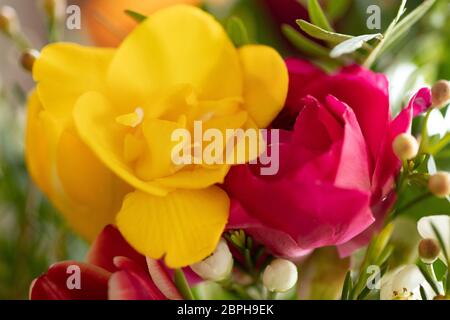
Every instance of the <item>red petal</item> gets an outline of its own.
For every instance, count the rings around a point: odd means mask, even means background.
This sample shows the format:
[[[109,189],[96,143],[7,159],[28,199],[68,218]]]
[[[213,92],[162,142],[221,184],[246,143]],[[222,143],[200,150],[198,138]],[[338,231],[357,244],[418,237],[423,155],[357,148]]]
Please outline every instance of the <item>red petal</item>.
[[[48,272],[33,281],[30,287],[30,299],[35,300],[103,300],[107,299],[107,292],[108,280],[111,274],[107,271],[99,267],[83,263],[72,261],[66,261],[55,264],[49,268]],[[71,266],[78,266],[80,273],[80,288],[69,289],[68,284],[70,284],[70,277],[75,275],[76,271],[70,269]]]
[[[116,257],[114,260],[114,264],[120,271],[113,274],[109,283],[109,298],[114,300],[119,299],[132,300],[163,300],[167,299],[154,283],[146,271],[141,268],[137,263],[125,257]]]
[[[127,257],[132,260],[137,262],[141,267],[146,268],[145,258],[130,246],[125,240],[116,227],[112,225],[107,225],[97,237],[90,249],[87,256],[87,262],[97,265],[111,272],[117,271],[117,268],[114,266],[113,261],[114,257],[119,256]]]

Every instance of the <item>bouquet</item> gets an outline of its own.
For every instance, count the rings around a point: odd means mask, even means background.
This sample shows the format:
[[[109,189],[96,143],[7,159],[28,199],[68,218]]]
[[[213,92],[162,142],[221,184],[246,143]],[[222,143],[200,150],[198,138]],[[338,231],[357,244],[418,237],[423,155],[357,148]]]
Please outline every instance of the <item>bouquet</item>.
[[[247,1],[78,1],[45,0],[39,3],[47,23],[47,43],[40,50],[23,29],[13,6],[1,7],[0,26],[35,84],[22,94],[25,117],[22,148],[7,153],[24,159],[28,174],[22,174],[24,181],[31,179],[23,199],[15,200],[28,218],[33,214],[42,231],[37,241],[47,234],[55,246],[59,240],[45,228],[61,230],[64,253],[41,263],[31,279],[25,278],[30,299],[191,300],[195,299],[294,300],[298,299],[387,300],[449,300],[450,296],[450,144],[448,103],[450,99],[449,67],[448,2],[439,0],[406,1],[384,6],[358,1]],[[0,177],[18,177],[13,166],[1,165]],[[50,212],[57,211],[53,222],[46,221],[42,212]],[[26,237],[30,219],[18,233]],[[91,37],[74,41],[74,33]]]

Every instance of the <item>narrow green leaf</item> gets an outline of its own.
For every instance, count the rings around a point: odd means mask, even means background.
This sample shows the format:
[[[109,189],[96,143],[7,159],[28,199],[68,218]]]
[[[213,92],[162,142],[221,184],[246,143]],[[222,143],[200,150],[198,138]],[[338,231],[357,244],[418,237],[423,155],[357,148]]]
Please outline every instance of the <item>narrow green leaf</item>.
[[[352,53],[361,48],[369,41],[375,39],[381,40],[383,38],[382,34],[378,33],[376,34],[370,34],[357,36],[342,42],[333,48],[333,49],[330,53],[330,57],[337,58],[343,55]]]
[[[418,263],[417,265],[418,267],[425,279],[429,284],[437,296],[438,295],[440,294],[439,289],[436,283],[433,279],[432,277],[426,269],[426,268],[422,263]]]
[[[394,250],[394,246],[390,245],[387,245],[384,249],[380,255],[377,259],[375,264],[378,265],[382,265],[389,259],[392,254]]]
[[[185,277],[184,272],[180,269],[175,269],[174,272],[174,282],[181,295],[182,295],[184,299],[189,300],[195,300],[189,285]]]
[[[324,13],[318,1],[319,0],[309,0],[308,3],[308,9],[309,15],[311,22],[319,27],[328,31],[334,31]]]
[[[328,31],[310,23],[302,19],[296,20],[296,22],[304,32],[313,37],[317,39],[323,40],[329,42],[333,44],[338,44],[349,39],[353,38],[353,36],[337,33]]]
[[[343,0],[335,1],[337,0],[333,1],[330,1],[327,3],[326,12],[328,18],[332,21],[339,18],[344,15],[349,8],[352,2],[352,0]]]
[[[384,37],[380,42],[368,56],[364,62],[363,65],[367,68],[369,69],[376,60],[381,53],[382,50],[384,46],[385,40],[392,36],[393,32],[393,30],[403,15],[405,13],[407,0],[402,0],[399,9],[395,18],[391,23],[388,28],[384,34]]]
[[[307,38],[298,32],[292,27],[288,25],[283,25],[282,28],[283,33],[294,46],[301,51],[309,55],[321,57],[328,57],[328,49],[318,44]]]
[[[348,271],[345,278],[344,282],[341,296],[341,300],[349,300],[350,298],[350,294],[353,289],[353,284],[351,276],[351,271]]]
[[[421,284],[420,289],[420,293],[422,300],[428,300],[428,298],[425,290],[423,286]]]
[[[140,13],[136,12],[132,10],[125,10],[124,12],[133,19],[137,22],[139,23],[143,21],[148,17]]]
[[[395,25],[392,31],[391,36],[387,38],[380,53],[380,54],[384,52],[401,38],[409,31],[414,24],[415,24],[428,12],[435,2],[435,0],[426,0],[414,10],[403,19]]]
[[[228,20],[227,25],[227,32],[230,38],[233,42],[236,47],[240,47],[244,45],[249,44],[249,38],[247,30],[244,23],[243,22],[240,18],[236,17],[232,17]]]
[[[436,226],[431,221],[431,226],[435,235],[438,240],[440,246],[444,256],[446,260],[446,262],[449,262],[449,256],[446,247],[446,245],[443,239],[441,234]]]

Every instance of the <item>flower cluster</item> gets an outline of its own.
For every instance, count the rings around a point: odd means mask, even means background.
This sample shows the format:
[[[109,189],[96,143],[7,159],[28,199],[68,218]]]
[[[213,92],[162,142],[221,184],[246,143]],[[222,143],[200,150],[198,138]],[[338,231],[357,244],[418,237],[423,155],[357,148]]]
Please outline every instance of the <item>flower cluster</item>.
[[[433,115],[441,114],[450,100],[450,84],[446,79],[414,88],[399,110],[394,111],[388,76],[373,65],[402,27],[429,11],[435,0],[427,0],[417,8],[412,19],[402,18],[406,1],[402,1],[398,15],[385,34],[353,36],[337,33],[317,0],[308,1],[307,7],[294,0],[266,2],[294,46],[309,57],[283,57],[275,48],[253,43],[242,20],[232,17],[226,27],[197,5],[202,1],[174,1],[174,6],[153,5],[135,7],[131,0],[128,21],[115,20],[124,37],[115,38],[99,31],[98,21],[88,20],[94,40],[114,48],[89,47],[65,42],[51,43],[38,52],[28,45],[12,7],[0,10],[0,29],[22,49],[21,63],[37,84],[28,97],[25,148],[29,175],[77,233],[92,243],[85,262],[67,261],[54,264],[31,284],[30,299],[194,299],[202,296],[198,288],[214,281],[225,292],[242,299],[272,299],[303,295],[302,286],[332,258],[344,269],[337,281],[338,292],[326,298],[364,299],[370,296],[385,299],[450,299],[450,217],[438,211],[450,205],[450,177],[439,159],[450,143],[450,133],[430,135]],[[403,218],[416,224],[420,240],[407,239],[416,257],[399,263],[396,243]],[[47,16],[57,19],[56,1],[46,2]],[[378,280],[370,285],[370,270],[375,270]],[[100,1],[91,1],[85,10],[94,10]],[[436,263],[445,264],[443,274],[437,274]],[[333,250],[325,259],[321,255],[327,246]],[[110,6],[106,13],[117,15],[117,7]],[[364,255],[363,261],[350,263],[358,255]],[[206,153],[213,161],[202,161]],[[267,171],[268,161],[274,170]],[[297,22],[303,33],[296,31]],[[314,272],[301,271],[312,267]]]

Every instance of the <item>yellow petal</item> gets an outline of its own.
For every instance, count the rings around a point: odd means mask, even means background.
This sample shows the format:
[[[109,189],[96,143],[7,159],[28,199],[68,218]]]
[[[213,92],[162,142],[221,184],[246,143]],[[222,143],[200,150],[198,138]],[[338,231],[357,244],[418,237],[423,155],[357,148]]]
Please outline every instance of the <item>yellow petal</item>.
[[[148,96],[155,92],[179,85],[192,85],[194,90],[199,94],[200,99],[208,99],[212,100],[242,95],[242,78],[240,64],[237,52],[223,28],[212,16],[197,8],[189,6],[180,5],[161,10],[151,15],[143,22],[133,30],[120,46],[112,62],[108,80],[110,87],[110,93],[121,103],[131,103],[135,105],[142,105],[148,100]]]
[[[128,183],[138,189],[152,194],[161,196],[167,194],[169,190],[161,186],[154,182],[147,182],[140,179],[135,175],[134,170],[126,161],[124,157],[124,148],[125,138],[129,128],[116,122],[117,112],[106,98],[102,94],[95,92],[90,92],[85,94],[77,101],[74,111],[74,117],[75,123],[81,138],[107,167]]]
[[[127,241],[140,253],[155,259],[165,257],[166,264],[172,268],[183,267],[202,260],[214,251],[227,222],[229,207],[229,199],[225,192],[219,188],[214,186],[207,189],[197,190],[177,190],[164,197],[157,197],[138,191],[129,194],[126,198],[122,208],[117,217],[117,225]]]
[[[61,133],[61,128],[55,120],[44,112],[36,91],[33,91],[28,98],[27,113],[27,121],[25,147],[25,155],[28,171],[34,181],[42,191],[49,195],[53,193],[52,172],[52,166],[55,155],[56,146]]]
[[[64,130],[60,122],[49,112],[43,109],[36,93],[34,92],[29,96],[26,137],[26,162],[31,177],[54,205],[64,216],[72,228],[87,240],[93,240],[106,224],[113,223],[117,212],[119,211],[122,199],[130,190],[95,159],[90,151],[81,142],[74,133]]]
[[[263,128],[267,127],[283,108],[287,94],[288,88],[288,74],[286,66],[282,58],[275,50],[267,46],[255,45],[247,45],[239,49],[239,54],[243,70],[244,84],[244,108],[249,114],[259,128]]]
[[[162,185],[171,188],[194,189],[199,189],[206,188],[215,184],[224,182],[224,179],[230,168],[230,165],[220,165],[216,168],[211,169],[200,166],[192,166],[195,168],[190,168],[190,166],[170,176],[160,179],[155,180]]]
[[[171,175],[177,171],[174,163],[172,160],[172,151],[177,143],[171,139],[173,132],[178,129],[182,129],[182,126],[175,122],[157,119],[146,119],[143,124],[143,133],[147,146],[146,150],[143,156],[138,159],[135,170],[137,176],[146,181]]]
[[[37,83],[37,90],[41,101],[45,109],[57,118],[66,120],[71,117],[72,112],[74,105],[77,100],[83,93],[94,90],[101,92],[106,92],[106,74],[114,53],[113,49],[104,49],[84,47],[75,44],[61,43],[47,45],[42,51],[39,58],[36,62],[33,69],[33,74],[34,78]]]
[[[124,196],[132,189],[118,178],[105,166],[98,159],[88,147],[82,142],[77,133],[70,130],[65,130],[62,134],[59,141],[56,158],[56,164],[58,176],[65,194],[74,202],[78,205],[90,208],[94,212],[107,212],[109,216],[108,221],[113,221],[116,214],[119,210]],[[92,221],[98,213],[96,213],[87,220]]]

